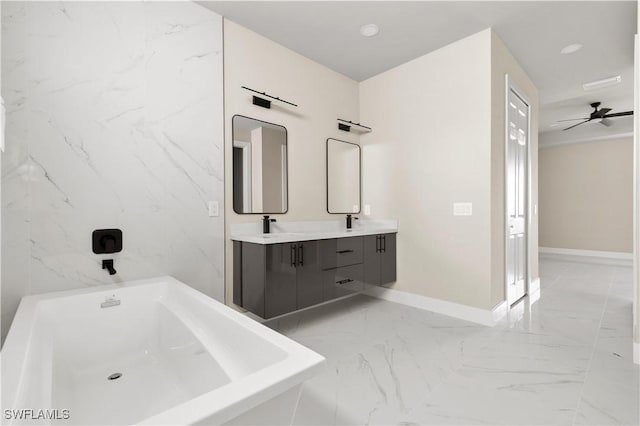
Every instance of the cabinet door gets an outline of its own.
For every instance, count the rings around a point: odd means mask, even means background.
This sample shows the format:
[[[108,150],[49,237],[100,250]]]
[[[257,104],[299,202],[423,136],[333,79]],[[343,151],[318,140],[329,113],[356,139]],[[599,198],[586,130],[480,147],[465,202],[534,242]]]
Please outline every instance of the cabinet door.
[[[380,252],[379,254],[380,246],[380,235],[369,235],[364,237],[364,282],[373,285],[380,285]]]
[[[297,255],[297,243],[286,243],[284,244],[272,244],[266,246],[266,269],[265,292],[265,313],[264,318],[269,318],[287,313],[295,310],[297,303],[296,268],[295,263]]]
[[[242,241],[240,253],[239,257],[234,258],[234,263],[241,262],[241,266],[239,276],[241,280],[241,290],[238,295],[241,301],[241,306],[251,312],[259,316],[264,318],[265,314],[265,271],[266,249],[268,246],[243,242]],[[236,270],[234,267],[234,281],[235,279]]]
[[[239,306],[243,306],[242,295],[242,242],[234,241],[233,246],[233,303]]]
[[[382,236],[380,258],[380,284],[390,283],[396,281],[396,234],[384,234]]]
[[[305,241],[297,244],[297,290],[297,309],[299,309],[319,303],[323,301],[323,290],[321,269],[320,264],[319,241]]]

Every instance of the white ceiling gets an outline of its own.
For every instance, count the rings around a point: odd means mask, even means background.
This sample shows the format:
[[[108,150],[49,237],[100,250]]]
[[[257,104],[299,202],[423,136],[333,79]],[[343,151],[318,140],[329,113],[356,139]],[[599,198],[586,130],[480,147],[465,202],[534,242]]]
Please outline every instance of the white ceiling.
[[[636,29],[637,1],[601,1],[441,1],[403,2],[399,1],[285,2],[203,1],[199,3],[248,28],[303,55],[358,81],[365,79],[489,27],[494,29],[530,76],[540,91],[540,132],[559,133],[562,127],[549,127],[557,120],[589,116],[591,102],[600,101],[615,112],[633,109],[633,48]],[[585,93],[581,84],[621,74],[624,82],[614,88]],[[593,122],[580,127],[596,129],[607,134],[627,133],[626,123],[633,120],[615,119],[619,123],[609,128]],[[374,22],[380,26],[380,35],[365,39],[359,33],[360,25]],[[561,48],[572,43],[582,43],[584,48],[576,53],[564,56],[559,53]],[[571,137],[572,130],[553,137]]]

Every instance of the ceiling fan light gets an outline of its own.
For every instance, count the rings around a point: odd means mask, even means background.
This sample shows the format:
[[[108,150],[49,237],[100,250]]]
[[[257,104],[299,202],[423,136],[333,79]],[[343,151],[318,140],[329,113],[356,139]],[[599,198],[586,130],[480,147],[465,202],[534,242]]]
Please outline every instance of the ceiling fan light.
[[[602,88],[620,84],[622,81],[621,75],[616,76],[600,80],[590,82],[583,84],[583,90],[586,91],[596,90]]]

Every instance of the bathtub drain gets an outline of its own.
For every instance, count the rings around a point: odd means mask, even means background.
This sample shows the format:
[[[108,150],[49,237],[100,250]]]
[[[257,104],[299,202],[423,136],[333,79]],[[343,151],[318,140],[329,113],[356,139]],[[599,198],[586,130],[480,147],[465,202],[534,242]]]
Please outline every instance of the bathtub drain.
[[[123,375],[120,373],[114,373],[109,376],[108,375],[108,380],[114,380],[118,379]]]

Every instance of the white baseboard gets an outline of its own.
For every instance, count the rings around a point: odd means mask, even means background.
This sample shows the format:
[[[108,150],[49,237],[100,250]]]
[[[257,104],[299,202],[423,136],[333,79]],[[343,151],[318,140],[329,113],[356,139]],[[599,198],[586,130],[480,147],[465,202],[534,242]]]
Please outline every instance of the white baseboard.
[[[503,301],[503,302],[499,304],[491,311],[490,310],[492,317],[492,324],[489,326],[493,326],[497,323],[506,315],[507,315],[509,306],[508,305],[507,301]]]
[[[593,263],[620,266],[632,266],[633,262],[633,256],[631,253],[587,250],[559,248],[543,247],[539,247],[539,254],[541,258],[546,258],[567,261]]]
[[[540,279],[539,277],[534,279],[530,282],[528,293],[530,295],[534,294],[540,291]]]
[[[640,343],[636,342],[634,342],[633,345],[633,357],[634,363],[639,364],[640,364]]]
[[[508,307],[506,301],[499,304],[491,310],[486,310],[455,303],[420,295],[382,287],[370,287],[364,294],[397,303],[449,316],[468,321],[487,326],[494,326],[507,312]]]

